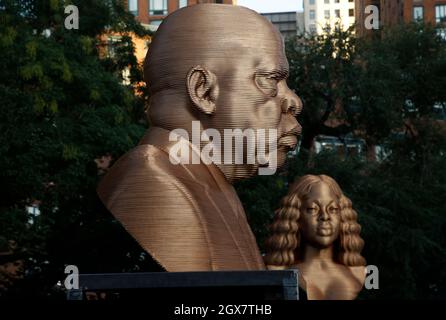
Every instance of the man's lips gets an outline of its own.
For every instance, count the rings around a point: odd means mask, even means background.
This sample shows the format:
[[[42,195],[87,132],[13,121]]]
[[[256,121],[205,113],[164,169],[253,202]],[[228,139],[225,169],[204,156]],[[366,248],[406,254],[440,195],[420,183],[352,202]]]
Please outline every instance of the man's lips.
[[[296,148],[298,140],[297,137],[297,135],[293,134],[288,134],[290,135],[286,135],[280,138],[278,142],[278,147],[281,148],[281,147],[284,148],[288,149],[293,150]]]
[[[300,136],[302,129],[300,125],[298,125],[292,129],[281,136],[278,141],[278,148],[286,149],[290,149],[288,151],[294,150],[296,148],[298,141],[298,137]]]

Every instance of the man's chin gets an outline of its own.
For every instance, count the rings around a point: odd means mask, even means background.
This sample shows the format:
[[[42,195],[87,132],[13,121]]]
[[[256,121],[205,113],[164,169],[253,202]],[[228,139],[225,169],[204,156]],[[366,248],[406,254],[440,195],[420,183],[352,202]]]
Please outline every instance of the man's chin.
[[[217,167],[223,172],[226,177],[228,181],[233,182],[239,180],[241,180],[262,174],[260,169],[264,169],[267,168],[271,170],[271,174],[275,173],[277,169],[281,167],[285,164],[287,157],[288,150],[282,150],[278,149],[275,155],[275,159],[271,159],[270,155],[266,155],[267,163],[261,164],[257,163],[253,164],[217,164]]]
[[[277,168],[278,168],[282,167],[285,163],[287,158],[287,151],[278,150],[277,155]]]
[[[257,175],[259,166],[255,164],[215,164],[223,173],[226,179],[231,183],[237,181],[246,179]]]

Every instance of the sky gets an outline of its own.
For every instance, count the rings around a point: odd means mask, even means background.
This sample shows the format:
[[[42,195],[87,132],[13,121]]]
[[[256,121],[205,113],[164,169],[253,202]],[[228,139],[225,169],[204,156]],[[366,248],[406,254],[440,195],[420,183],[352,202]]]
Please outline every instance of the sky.
[[[291,11],[303,11],[302,4],[303,0],[237,0],[237,5],[245,6],[260,13],[280,12]]]

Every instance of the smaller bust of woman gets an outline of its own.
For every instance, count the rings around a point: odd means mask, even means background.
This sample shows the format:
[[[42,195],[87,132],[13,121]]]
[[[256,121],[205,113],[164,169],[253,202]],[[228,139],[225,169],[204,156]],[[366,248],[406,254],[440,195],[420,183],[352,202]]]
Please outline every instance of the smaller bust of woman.
[[[336,181],[325,175],[306,175],[297,180],[289,189],[289,193],[282,199],[281,206],[275,213],[275,217],[270,229],[271,234],[266,243],[266,250],[265,263],[269,269],[297,268],[300,272],[309,299],[319,300],[324,299],[344,300],[355,299],[363,287],[365,276],[365,260],[360,253],[363,247],[364,243],[360,235],[361,228],[357,221],[357,214],[352,208],[352,203],[343,193]]]

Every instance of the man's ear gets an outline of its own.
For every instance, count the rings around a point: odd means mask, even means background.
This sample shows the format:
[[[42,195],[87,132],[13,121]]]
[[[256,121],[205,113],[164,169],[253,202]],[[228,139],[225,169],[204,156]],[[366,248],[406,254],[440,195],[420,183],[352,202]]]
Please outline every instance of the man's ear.
[[[193,103],[195,107],[202,112],[209,115],[215,113],[216,109],[216,105],[215,103],[218,97],[219,93],[219,89],[218,82],[217,78],[215,74],[204,67],[200,66],[194,66],[189,72],[187,76],[187,87],[189,96]]]

